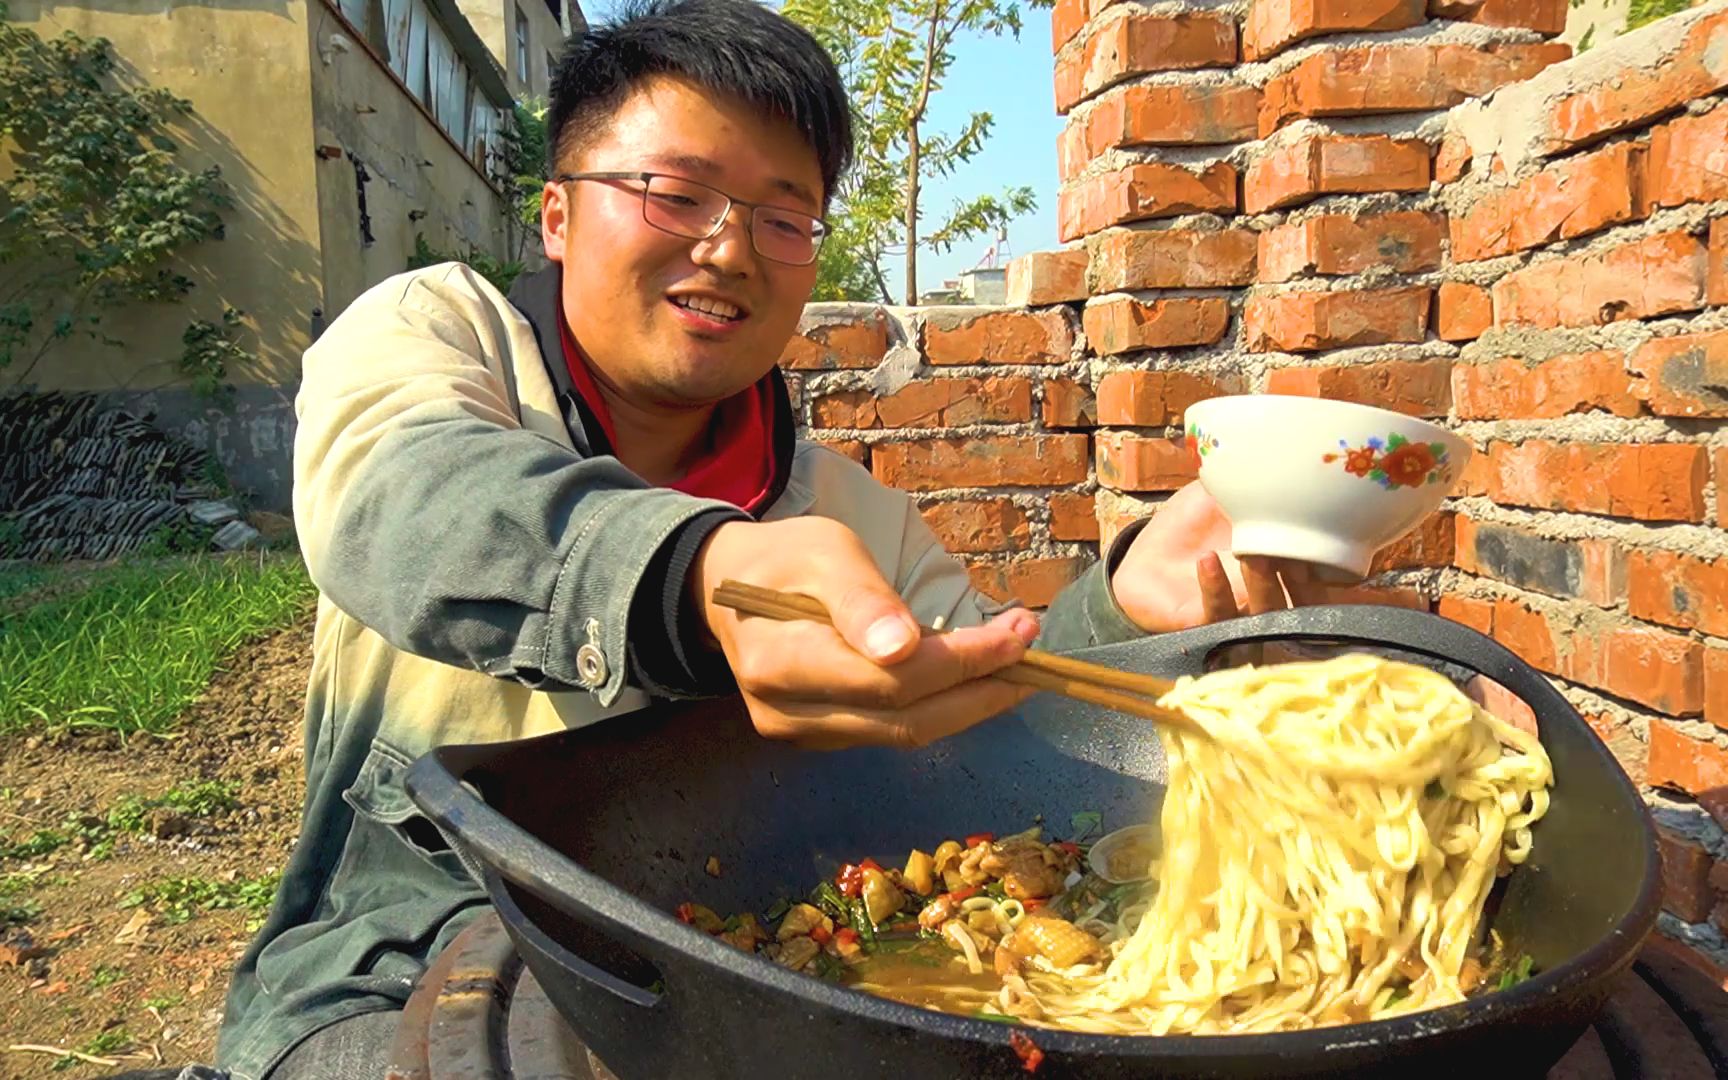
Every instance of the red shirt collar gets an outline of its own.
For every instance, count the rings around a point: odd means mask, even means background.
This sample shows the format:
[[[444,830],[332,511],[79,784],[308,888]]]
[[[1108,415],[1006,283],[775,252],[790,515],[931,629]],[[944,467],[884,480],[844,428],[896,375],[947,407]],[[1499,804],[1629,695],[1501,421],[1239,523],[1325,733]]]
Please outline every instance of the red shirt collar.
[[[710,447],[678,481],[666,486],[684,493],[727,502],[753,515],[765,508],[774,491],[774,410],[771,375],[716,406]],[[560,305],[558,320],[564,360],[578,395],[599,422],[609,445],[616,447],[615,428],[599,388],[571,334]]]

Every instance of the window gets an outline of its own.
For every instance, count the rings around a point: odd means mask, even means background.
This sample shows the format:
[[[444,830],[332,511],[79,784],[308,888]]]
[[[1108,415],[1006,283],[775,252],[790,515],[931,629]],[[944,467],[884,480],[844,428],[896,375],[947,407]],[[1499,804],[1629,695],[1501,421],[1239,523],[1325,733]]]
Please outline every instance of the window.
[[[546,78],[548,90],[556,70],[557,59],[555,54],[551,52],[546,52]]]
[[[515,8],[516,71],[518,82],[525,83],[529,82],[529,22],[518,4]]]

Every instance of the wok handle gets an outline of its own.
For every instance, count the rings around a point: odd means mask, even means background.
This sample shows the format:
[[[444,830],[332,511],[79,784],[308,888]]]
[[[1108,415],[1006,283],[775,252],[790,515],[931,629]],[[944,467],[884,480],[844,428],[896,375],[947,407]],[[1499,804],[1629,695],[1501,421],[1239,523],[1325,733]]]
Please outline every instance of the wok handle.
[[[1146,648],[1161,655],[1175,649],[1183,653],[1209,655],[1224,647],[1281,641],[1305,640],[1397,649],[1469,668],[1499,683],[1540,713],[1545,709],[1571,710],[1571,705],[1545,677],[1498,642],[1466,626],[1428,612],[1383,605],[1332,605],[1284,610],[1222,622],[1098,650]]]

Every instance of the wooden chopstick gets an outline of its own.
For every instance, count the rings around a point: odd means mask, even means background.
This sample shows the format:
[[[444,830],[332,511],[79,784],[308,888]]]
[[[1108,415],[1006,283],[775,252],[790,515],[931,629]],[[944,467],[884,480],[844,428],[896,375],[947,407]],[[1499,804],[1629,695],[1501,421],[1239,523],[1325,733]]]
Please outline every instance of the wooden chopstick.
[[[992,674],[994,678],[1051,692],[1096,705],[1204,734],[1203,729],[1184,713],[1158,706],[1155,700],[1172,688],[1173,682],[1152,676],[1120,671],[1113,668],[1037,650],[1028,650],[1019,662]],[[773,590],[733,580],[723,581],[714,592],[714,603],[745,614],[785,621],[807,620],[831,624],[830,615],[822,603],[809,595]],[[924,627],[925,634],[941,632]]]

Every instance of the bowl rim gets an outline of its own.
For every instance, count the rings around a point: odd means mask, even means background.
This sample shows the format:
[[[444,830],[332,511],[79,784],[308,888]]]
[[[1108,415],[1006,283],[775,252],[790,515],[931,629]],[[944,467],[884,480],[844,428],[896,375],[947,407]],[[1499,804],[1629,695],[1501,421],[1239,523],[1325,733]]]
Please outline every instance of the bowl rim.
[[[1356,402],[1306,395],[1267,393],[1250,393],[1226,395],[1204,399],[1185,407],[1182,416],[1182,427],[1186,429],[1191,412],[1197,409],[1208,410],[1217,407],[1227,407],[1230,402],[1279,400],[1298,403],[1306,407],[1315,406],[1358,416],[1362,419],[1379,418],[1411,425],[1454,444],[1474,448],[1470,442],[1455,431],[1432,421],[1390,409]]]

